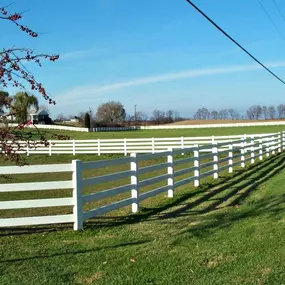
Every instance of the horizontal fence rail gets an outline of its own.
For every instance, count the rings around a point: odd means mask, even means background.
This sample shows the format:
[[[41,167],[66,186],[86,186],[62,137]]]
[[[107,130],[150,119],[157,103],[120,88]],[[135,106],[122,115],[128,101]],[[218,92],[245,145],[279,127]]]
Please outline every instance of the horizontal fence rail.
[[[270,140],[280,133],[273,133],[271,134],[252,134],[224,136],[189,137],[157,138],[117,139],[106,139],[84,140],[50,140],[47,146],[41,146],[40,144],[36,147],[27,145],[27,142],[19,142],[20,146],[20,150],[18,150],[18,144],[14,149],[19,153],[25,154],[28,156],[34,154],[44,154],[48,155],[59,154],[69,154],[73,155],[80,154],[96,154],[99,156],[103,154],[123,154],[126,156],[132,153],[152,153],[152,154],[166,151],[170,148],[177,149],[185,149],[190,148],[197,144],[201,146],[208,145],[215,143],[219,143],[219,147],[223,149],[228,143],[232,141],[235,147],[240,147],[242,140],[245,140],[245,145],[250,144],[251,140],[255,140],[262,138]],[[208,152],[207,147],[203,151]]]
[[[174,196],[181,186],[193,183],[194,187],[200,187],[201,179],[207,177],[218,179],[222,170],[232,173],[236,165],[244,169],[247,163],[251,164],[270,156],[284,151],[285,145],[285,132],[272,134],[254,135],[233,136],[226,142],[224,137],[212,137],[209,144],[192,144],[193,141],[197,142],[202,138],[191,139],[191,147],[185,147],[185,138],[183,148],[170,145],[166,150],[155,153],[139,154],[133,152],[130,156],[102,161],[88,162],[83,162],[79,160],[73,160],[71,164],[39,165],[19,167],[15,166],[6,166],[0,167],[0,175],[12,175],[66,172],[72,173],[72,179],[64,181],[28,182],[20,183],[9,183],[0,185],[0,193],[27,191],[39,191],[48,190],[59,191],[63,189],[72,189],[72,197],[0,201],[0,211],[5,211],[13,209],[22,209],[52,207],[72,207],[72,214],[25,217],[14,217],[0,219],[0,227],[6,227],[63,223],[73,223],[74,230],[82,229],[85,221],[102,215],[118,209],[130,206],[132,213],[139,211],[141,201],[163,193],[170,198]],[[119,171],[113,170],[110,174],[98,175],[102,168],[111,169],[118,166],[124,166],[124,170]],[[102,191],[96,191],[98,185],[111,181],[112,187],[104,186]],[[116,201],[109,202],[102,199],[111,198]],[[92,175],[87,171],[93,171],[96,175]],[[87,194],[84,189],[89,189]],[[176,141],[173,137],[170,141]],[[152,164],[146,166],[146,162]]]
[[[0,210],[19,209],[44,208],[49,207],[57,207],[70,206],[74,207],[75,203],[73,197],[65,197],[61,198],[53,198],[22,200],[4,201],[0,201]],[[73,180],[67,180],[65,181],[56,181],[36,182],[14,183],[0,184],[0,193],[14,192],[39,191],[49,190],[58,191],[65,189],[73,189]],[[68,214],[66,215],[55,215],[39,216],[27,217],[5,218],[0,218],[0,227],[16,226],[39,225],[62,223],[74,223],[75,219],[73,214]],[[21,167],[17,166],[8,166],[0,167],[0,175],[30,174],[50,173],[69,172],[73,172],[72,164],[54,164],[52,165],[41,165],[25,166]]]
[[[270,126],[281,126],[285,125],[285,120],[276,120],[274,121],[252,122],[247,122],[241,123],[243,122],[233,123],[222,123],[218,124],[214,123],[210,124],[177,125],[173,124],[169,125],[151,125],[141,126],[119,127],[97,127],[88,129],[83,127],[76,127],[64,125],[45,125],[41,124],[26,126],[26,127],[30,128],[47,129],[64,130],[82,132],[106,132],[110,131],[111,132],[124,131],[147,130],[154,130],[177,129],[190,129],[213,128],[236,127],[247,127]],[[17,124],[9,123],[9,126],[17,126]]]

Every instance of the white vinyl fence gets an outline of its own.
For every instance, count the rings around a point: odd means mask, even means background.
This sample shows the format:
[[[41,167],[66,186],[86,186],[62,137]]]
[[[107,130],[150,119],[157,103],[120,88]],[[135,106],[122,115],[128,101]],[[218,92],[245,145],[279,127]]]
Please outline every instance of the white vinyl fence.
[[[18,153],[24,153],[28,155],[35,154],[46,154],[50,155],[57,154],[96,154],[100,156],[102,154],[123,154],[126,156],[132,153],[154,153],[167,151],[170,147],[178,149],[190,148],[197,144],[202,145],[210,144],[216,142],[218,143],[227,142],[244,139],[245,143],[249,142],[253,139],[258,139],[270,135],[274,136],[280,133],[273,133],[271,134],[252,134],[224,136],[187,137],[159,138],[152,138],[108,139],[82,140],[50,140],[48,146],[29,147],[26,142],[22,142],[21,149]]]
[[[127,157],[93,162],[83,162],[79,160],[73,160],[71,164],[42,165],[18,167],[14,166],[6,166],[0,167],[0,175],[38,173],[72,172],[72,180],[65,181],[0,184],[0,193],[9,192],[50,190],[73,189],[72,197],[44,199],[0,201],[0,210],[49,207],[73,206],[73,213],[65,215],[39,216],[33,217],[14,217],[0,219],[0,227],[4,227],[64,223],[73,223],[75,231],[82,229],[84,221],[110,212],[117,209],[131,205],[132,212],[137,212],[140,207],[140,201],[165,192],[171,199],[180,186],[193,183],[196,188],[200,185],[200,179],[211,176],[216,180],[219,176],[219,172],[227,170],[230,174],[235,166],[245,167],[247,160],[252,164],[257,160],[261,160],[271,154],[280,153],[284,148],[285,135],[278,134],[258,137],[252,136],[249,143],[243,138],[233,142],[213,142],[207,145],[196,145],[190,148],[173,148],[169,145],[167,151],[138,155],[134,153]],[[82,172],[86,170],[98,169],[120,165],[129,165],[128,170],[99,176],[83,178]],[[99,202],[106,197],[114,197],[122,193],[129,193],[128,198],[120,200],[101,206],[97,206],[92,209],[84,210],[86,204],[95,201]],[[102,183],[124,179],[129,180],[126,184],[95,192],[94,187]],[[139,180],[140,175],[151,173],[157,170],[165,170],[165,174]],[[160,158],[154,165],[141,167],[140,162]],[[92,193],[84,194],[84,188],[92,186]],[[165,186],[155,187],[157,182],[164,182]],[[145,185],[149,187],[147,192],[140,191]],[[187,163],[188,167],[180,167]]]
[[[61,125],[52,125],[38,124],[34,124],[36,125],[30,124],[32,125],[26,125],[25,128],[36,128],[40,129],[57,130],[65,130],[70,131],[85,132],[89,132],[89,130],[88,128],[80,127],[67,126]],[[14,123],[9,123],[9,126],[12,127],[18,126],[18,124]]]

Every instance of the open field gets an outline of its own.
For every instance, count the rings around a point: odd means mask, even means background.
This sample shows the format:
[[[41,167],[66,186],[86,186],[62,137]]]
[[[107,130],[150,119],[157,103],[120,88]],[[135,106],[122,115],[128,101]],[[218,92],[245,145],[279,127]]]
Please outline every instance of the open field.
[[[285,279],[285,226],[284,222],[285,208],[284,204],[285,157],[284,153],[248,167],[247,171],[236,170],[232,175],[222,173],[221,178],[217,180],[208,179],[203,181],[198,189],[194,189],[192,185],[180,187],[171,200],[163,194],[145,201],[141,213],[125,216],[129,210],[88,222],[85,230],[81,232],[72,232],[69,227],[56,230],[52,227],[11,230],[1,230],[0,235],[0,284],[143,284],[282,284]],[[62,156],[54,157],[33,156],[29,158],[32,164],[44,163],[69,162],[70,156]],[[94,160],[95,157],[88,156],[79,158]],[[23,177],[20,181],[26,181],[33,178]]]
[[[209,124],[225,124],[244,123],[252,123],[271,122],[282,122],[285,120],[233,120],[227,119],[229,120],[190,120],[180,121],[169,124],[170,125],[192,125]]]
[[[89,133],[85,132],[58,131],[60,130],[52,131],[53,130],[47,131],[41,130],[40,132],[46,135],[47,138],[51,138],[53,134],[67,135],[72,139],[99,139],[133,138],[170,137],[178,137],[185,136],[183,137],[200,136],[209,136],[216,135],[220,136],[225,135],[251,134],[272,133],[282,131],[285,129],[285,126],[259,126],[257,127],[238,127],[220,128],[190,129],[183,129],[161,130],[136,130],[128,131],[106,132],[93,132]],[[26,132],[33,133],[33,139],[39,139],[40,135],[36,131],[27,129]]]

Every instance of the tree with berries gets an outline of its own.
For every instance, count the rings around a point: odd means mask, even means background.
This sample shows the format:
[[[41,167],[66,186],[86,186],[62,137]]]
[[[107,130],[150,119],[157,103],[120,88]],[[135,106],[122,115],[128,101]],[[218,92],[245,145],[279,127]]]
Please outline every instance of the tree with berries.
[[[18,111],[17,106],[12,108],[13,102],[12,98],[5,93],[5,89],[9,87],[15,87],[24,90],[30,90],[41,95],[50,104],[55,104],[55,101],[50,97],[42,84],[37,80],[33,74],[26,69],[25,64],[29,62],[41,66],[42,60],[56,61],[59,57],[59,55],[38,54],[34,53],[34,50],[29,48],[12,46],[13,47],[4,47],[0,52],[0,90],[3,89],[0,93],[0,106],[2,110],[5,107],[11,110],[11,113],[17,114]],[[48,145],[43,136],[41,142],[35,142],[30,139],[32,138],[26,135],[29,133],[24,133],[18,130],[22,130],[29,122],[26,121],[26,116],[22,116],[18,125],[12,128],[2,124],[0,130],[0,144],[1,154],[7,159],[11,159],[20,164],[20,156],[18,155],[18,151],[24,148],[23,144],[18,142],[24,140],[27,145],[35,147],[38,144]],[[5,7],[0,8],[0,20],[4,21],[8,21],[22,32],[33,38],[37,38],[39,34],[20,22],[24,16],[20,13],[9,13],[10,5]],[[2,117],[2,121],[6,118]]]

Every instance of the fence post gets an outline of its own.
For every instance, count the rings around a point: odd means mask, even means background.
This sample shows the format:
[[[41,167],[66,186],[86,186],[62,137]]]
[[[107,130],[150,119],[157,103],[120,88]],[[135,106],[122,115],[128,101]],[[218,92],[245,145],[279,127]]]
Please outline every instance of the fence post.
[[[29,143],[27,142],[26,149],[26,153],[28,157],[29,155]]]
[[[282,151],[281,143],[282,139],[282,134],[280,131],[278,134],[278,153],[281,153]]]
[[[262,136],[260,136],[259,143],[259,159],[260,161],[263,160],[263,140]]]
[[[195,145],[194,148],[194,176],[195,178],[194,183],[194,187],[198,187],[200,184],[200,171],[199,167],[200,163],[199,154],[199,145]]]
[[[97,148],[98,154],[99,157],[101,154],[100,140],[101,139],[98,139],[97,142],[97,146],[98,150]]]
[[[169,176],[168,181],[168,185],[169,187],[168,192],[168,196],[169,198],[173,198],[174,194],[174,177],[173,160],[173,150],[174,149],[170,148],[167,150],[170,152],[168,156],[167,155],[168,169],[167,167],[168,172],[167,172]]]
[[[72,176],[73,188],[73,195],[74,205],[73,209],[74,221],[74,230],[81,230],[83,227],[83,217],[82,196],[82,179],[81,175],[82,169],[80,160],[72,160],[72,164],[73,172]]]
[[[128,139],[124,138],[124,155],[127,156],[127,140]]]
[[[229,173],[232,173],[233,171],[233,145],[232,140],[229,145]]]
[[[131,183],[133,187],[133,188],[131,191],[131,196],[133,199],[132,208],[132,212],[135,213],[138,211],[139,207],[139,190],[138,173],[137,154],[132,152],[130,157],[131,159],[130,167],[132,172],[133,172],[131,176]]]
[[[53,155],[52,154],[52,142],[53,141],[49,140],[49,156]]]
[[[213,178],[216,179],[218,178],[218,151],[217,142],[214,142],[213,145],[217,145],[216,146],[212,148],[213,158],[213,162],[214,162],[213,166],[213,170],[215,171],[213,175]]]
[[[285,131],[282,131],[281,142],[281,146],[283,151],[285,148]]]
[[[152,152],[154,155],[155,151],[155,140],[153,136],[152,141]]]
[[[77,154],[76,153],[75,146],[75,142],[74,138],[72,143],[73,147],[73,155]]]
[[[244,154],[248,153],[247,152],[247,136],[248,135],[244,134]]]
[[[272,144],[272,155],[276,154],[275,153],[275,149],[276,145],[275,142],[275,138],[276,137],[272,136],[272,141],[273,139]]]
[[[269,157],[270,156],[269,149],[269,137],[267,137],[266,140],[267,141],[266,144],[266,156]]]
[[[181,150],[185,149],[184,148],[184,138],[182,135],[181,140]],[[183,155],[184,155],[184,152],[180,153]]]
[[[255,160],[255,151],[254,153],[255,147],[255,143],[254,136],[251,136],[251,164],[254,164]]]
[[[242,138],[241,149],[240,148],[241,154],[241,167],[244,168],[245,166],[245,138]]]

